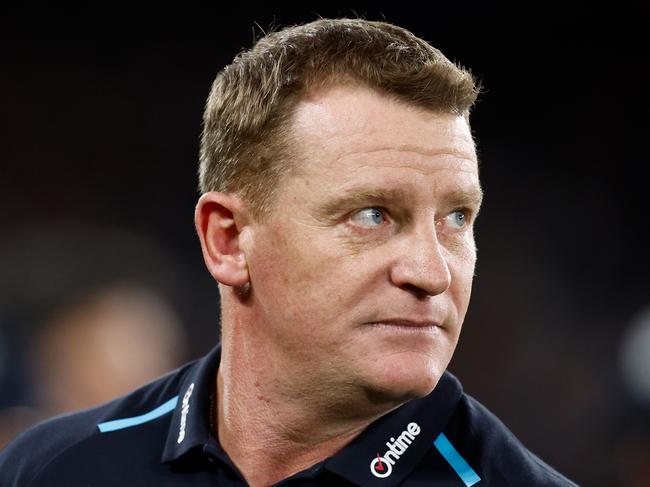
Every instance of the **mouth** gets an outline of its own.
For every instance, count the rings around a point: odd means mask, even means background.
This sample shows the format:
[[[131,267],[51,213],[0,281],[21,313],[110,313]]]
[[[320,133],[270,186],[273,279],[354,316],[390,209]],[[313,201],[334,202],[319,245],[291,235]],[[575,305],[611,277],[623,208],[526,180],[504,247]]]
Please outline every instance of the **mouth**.
[[[392,329],[396,331],[398,330],[412,332],[427,332],[435,331],[441,327],[440,323],[435,321],[425,321],[402,319],[390,319],[386,320],[382,320],[368,323],[366,324],[373,327]]]

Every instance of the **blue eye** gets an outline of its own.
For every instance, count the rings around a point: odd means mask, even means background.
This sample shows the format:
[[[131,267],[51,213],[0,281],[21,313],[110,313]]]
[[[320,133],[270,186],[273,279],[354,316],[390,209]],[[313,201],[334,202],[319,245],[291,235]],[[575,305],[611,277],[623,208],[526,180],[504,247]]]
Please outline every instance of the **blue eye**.
[[[370,207],[368,208],[364,208],[358,211],[352,216],[351,220],[357,224],[366,227],[375,227],[381,225],[385,220],[384,215],[381,209],[374,207]]]
[[[467,222],[466,219],[466,213],[462,210],[457,210],[448,215],[448,221],[451,226],[457,228],[461,228],[465,226]]]

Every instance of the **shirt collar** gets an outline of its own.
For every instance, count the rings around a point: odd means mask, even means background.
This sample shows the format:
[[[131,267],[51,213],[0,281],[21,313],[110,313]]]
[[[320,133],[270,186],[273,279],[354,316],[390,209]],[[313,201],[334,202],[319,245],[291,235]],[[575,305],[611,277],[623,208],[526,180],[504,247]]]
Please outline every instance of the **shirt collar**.
[[[358,485],[391,487],[400,483],[420,462],[431,449],[432,443],[446,426],[463,394],[462,386],[454,375],[446,370],[434,390],[426,397],[410,401],[374,422],[340,452],[316,466],[318,472],[322,467]],[[210,431],[210,396],[213,391],[221,354],[221,346],[217,345],[211,352],[190,367],[182,380],[178,403],[173,414],[162,458],[163,462],[176,460],[199,446],[203,451],[207,445],[218,445]]]
[[[197,447],[203,447],[211,442],[212,435],[210,429],[210,397],[214,390],[217,371],[220,363],[221,353],[221,345],[219,344],[204,357],[190,365],[182,380],[177,404],[173,413],[162,457],[163,463],[178,459]]]
[[[360,435],[336,455],[325,461],[325,468],[359,485],[391,487],[400,483],[420,462],[431,449],[433,441],[442,431],[452,416],[463,393],[462,387],[458,379],[446,370],[434,390],[426,397],[410,401],[374,422]],[[375,470],[376,475],[372,474],[371,469]]]

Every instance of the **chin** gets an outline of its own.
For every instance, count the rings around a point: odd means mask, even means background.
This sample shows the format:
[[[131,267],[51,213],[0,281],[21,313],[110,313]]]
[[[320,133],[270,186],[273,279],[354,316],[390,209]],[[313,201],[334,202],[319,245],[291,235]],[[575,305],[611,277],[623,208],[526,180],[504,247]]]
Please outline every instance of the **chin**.
[[[429,360],[415,360],[411,361],[401,361],[382,368],[382,371],[371,384],[373,402],[391,402],[402,403],[409,400],[424,397],[433,391],[444,372],[445,368],[441,364],[433,363]]]

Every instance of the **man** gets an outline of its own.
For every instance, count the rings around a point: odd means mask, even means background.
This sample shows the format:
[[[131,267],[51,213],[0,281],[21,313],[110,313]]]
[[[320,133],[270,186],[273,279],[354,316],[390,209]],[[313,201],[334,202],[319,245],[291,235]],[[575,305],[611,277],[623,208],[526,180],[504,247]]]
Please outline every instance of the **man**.
[[[574,485],[528,451],[496,417],[462,391],[459,381],[445,370],[454,352],[468,304],[476,258],[473,227],[481,202],[476,153],[469,125],[469,111],[478,91],[470,74],[450,62],[438,51],[400,27],[365,20],[323,20],[269,34],[218,74],[206,106],[199,175],[202,195],[196,208],[195,221],[207,268],[219,283],[222,309],[222,343],[206,357],[108,405],[43,424],[16,441],[1,457],[2,485],[279,485],[488,485],[547,486]]]

